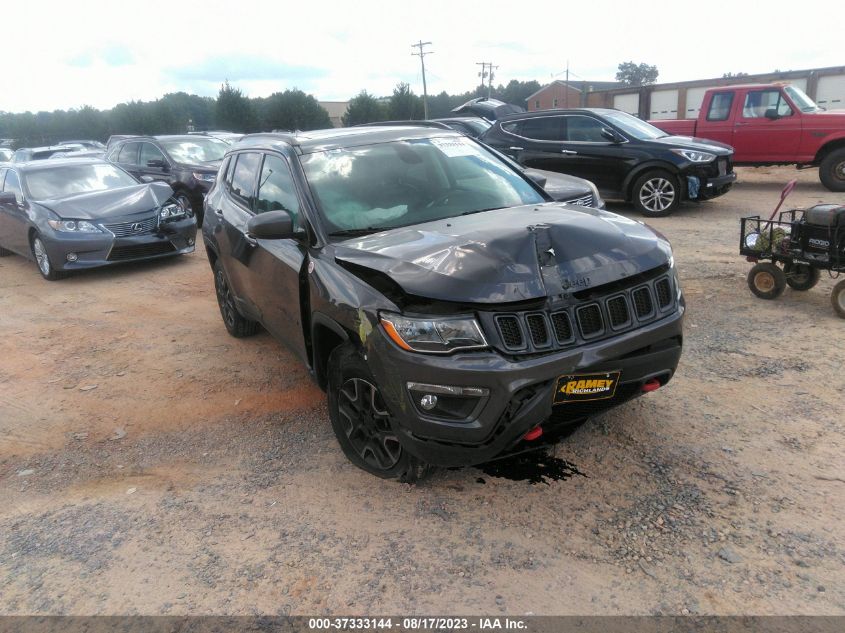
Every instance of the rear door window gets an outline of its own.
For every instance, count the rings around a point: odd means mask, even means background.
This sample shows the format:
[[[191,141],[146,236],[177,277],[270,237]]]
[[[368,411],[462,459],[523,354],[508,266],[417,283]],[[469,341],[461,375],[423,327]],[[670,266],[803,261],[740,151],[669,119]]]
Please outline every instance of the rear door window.
[[[520,135],[526,138],[538,140],[553,141],[564,141],[566,132],[565,119],[560,116],[552,116],[548,117],[540,117],[522,120],[520,131]]]
[[[711,100],[706,119],[709,121],[725,121],[729,118],[734,94],[733,92],[715,93]]]

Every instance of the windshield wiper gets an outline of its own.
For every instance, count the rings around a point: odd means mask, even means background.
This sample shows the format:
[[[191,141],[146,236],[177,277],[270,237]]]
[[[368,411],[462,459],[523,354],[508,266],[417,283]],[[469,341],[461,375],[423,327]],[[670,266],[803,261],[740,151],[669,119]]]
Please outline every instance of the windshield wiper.
[[[368,228],[347,229],[330,232],[328,235],[331,237],[352,237],[365,235],[389,230],[396,227],[366,227]]]
[[[488,211],[497,210],[505,208],[506,207],[499,206],[501,207],[496,207],[486,208],[470,211],[463,212],[459,215],[464,216],[479,213]]]

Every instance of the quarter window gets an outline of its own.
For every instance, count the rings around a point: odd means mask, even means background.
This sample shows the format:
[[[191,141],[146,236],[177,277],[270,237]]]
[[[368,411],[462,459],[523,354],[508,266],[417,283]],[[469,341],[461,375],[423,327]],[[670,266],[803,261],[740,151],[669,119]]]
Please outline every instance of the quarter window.
[[[558,116],[556,117],[539,117],[527,119],[522,121],[520,134],[527,138],[539,140],[554,141],[561,141],[565,140],[565,121],[563,117]]]
[[[242,153],[237,155],[237,160],[232,174],[230,188],[230,193],[250,209],[253,205],[256,176],[260,164],[261,154],[257,153]]]
[[[711,100],[707,115],[707,121],[726,121],[729,117],[733,99],[734,92],[727,92],[723,93],[718,93],[714,94]]]
[[[261,172],[255,209],[257,213],[278,210],[288,211],[292,218],[294,227],[298,226],[300,207],[292,175],[288,166],[283,159],[274,155],[266,155]]]
[[[565,126],[566,132],[566,140],[573,142],[607,142],[607,139],[603,137],[601,132],[603,127],[602,123],[595,119],[585,116],[571,116],[566,118],[566,122]]]
[[[118,162],[124,164],[134,165],[138,164],[139,143],[128,143],[120,149],[118,156]]]

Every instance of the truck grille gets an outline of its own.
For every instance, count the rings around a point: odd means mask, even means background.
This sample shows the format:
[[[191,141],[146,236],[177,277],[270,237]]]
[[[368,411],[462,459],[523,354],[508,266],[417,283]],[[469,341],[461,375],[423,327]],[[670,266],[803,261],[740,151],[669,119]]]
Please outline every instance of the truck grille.
[[[152,233],[157,227],[158,216],[153,217],[138,221],[124,222],[112,224],[104,224],[103,226],[117,237],[125,237]]]
[[[518,312],[489,316],[480,313],[482,321],[495,329],[505,350],[524,353],[541,352],[573,345],[580,341],[593,341],[633,329],[667,315],[675,305],[674,285],[665,268],[657,269],[653,279],[647,279],[643,284],[643,277],[639,275],[630,289],[620,287],[619,281],[612,284],[607,297],[601,297],[601,287],[591,289],[589,296],[581,302],[565,308],[552,309],[547,312]]]

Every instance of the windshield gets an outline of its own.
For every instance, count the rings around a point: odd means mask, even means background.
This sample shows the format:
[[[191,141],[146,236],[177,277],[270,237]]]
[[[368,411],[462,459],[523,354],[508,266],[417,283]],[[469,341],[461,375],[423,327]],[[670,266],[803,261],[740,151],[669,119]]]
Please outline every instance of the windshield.
[[[60,166],[30,171],[25,174],[26,185],[32,198],[36,200],[58,199],[82,193],[86,193],[137,185],[138,183],[132,176],[115,166],[107,164],[89,164]]]
[[[221,140],[210,138],[198,138],[186,140],[161,140],[160,143],[176,162],[192,164],[204,163],[221,160],[230,146]]]
[[[812,112],[821,110],[821,108],[808,96],[800,89],[792,85],[787,85],[784,89],[797,107],[803,112]]]
[[[311,189],[318,200],[330,234],[341,236],[345,234],[373,232],[499,208],[541,203],[546,201],[525,179],[468,137],[444,137],[384,143],[376,145],[324,151],[302,156],[302,163]]]
[[[608,119],[628,135],[639,140],[650,140],[667,136],[664,131],[630,114],[620,111],[610,111],[602,113]]]

